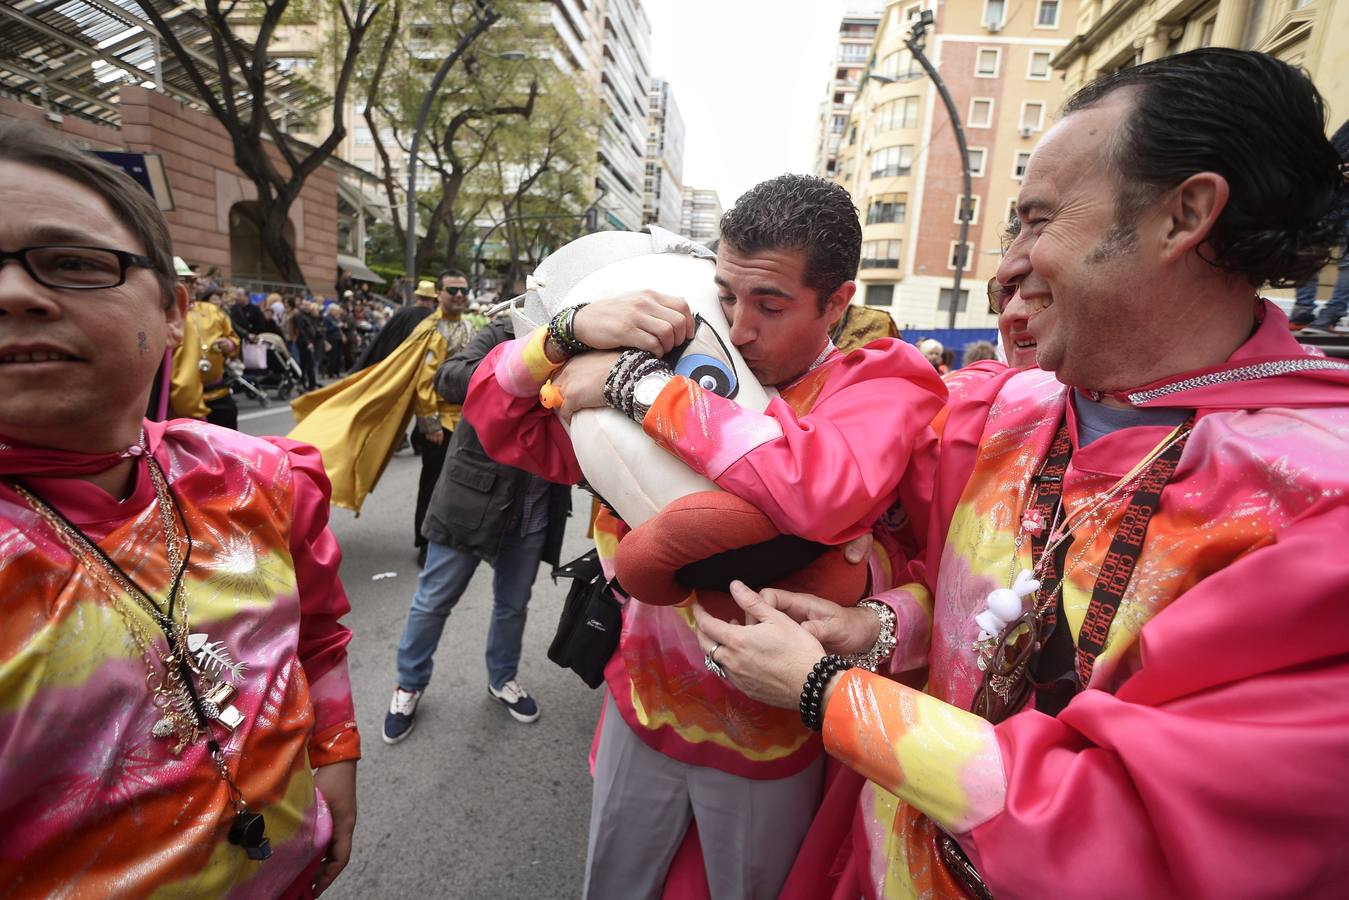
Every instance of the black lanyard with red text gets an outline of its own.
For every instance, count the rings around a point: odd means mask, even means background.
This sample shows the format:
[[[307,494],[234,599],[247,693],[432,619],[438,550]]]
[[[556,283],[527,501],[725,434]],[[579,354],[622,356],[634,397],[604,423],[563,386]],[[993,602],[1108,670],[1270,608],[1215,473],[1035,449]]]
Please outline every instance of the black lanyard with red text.
[[[1189,435],[1188,421],[1144,472],[1121,517],[1093,586],[1091,599],[1074,648],[1068,629],[1057,628],[1063,605],[1063,592],[1059,590],[1071,536],[1060,541],[1036,571],[1041,584],[1036,594],[1037,609],[1042,619],[1042,643],[1030,668],[1036,687],[1037,709],[1055,715],[1077,690],[1088,683],[1095,660],[1104,648],[1111,627],[1140,556],[1150,521],[1159,504],[1162,491],[1174,475]],[[1063,482],[1073,451],[1066,415],[1051,445],[1046,462],[1036,479],[1034,506],[1042,523],[1054,523],[1056,514],[1061,514]],[[1046,526],[1031,533],[1033,559],[1042,560],[1052,528]],[[1071,672],[1077,677],[1072,691],[1065,694],[1060,685],[1063,673]]]

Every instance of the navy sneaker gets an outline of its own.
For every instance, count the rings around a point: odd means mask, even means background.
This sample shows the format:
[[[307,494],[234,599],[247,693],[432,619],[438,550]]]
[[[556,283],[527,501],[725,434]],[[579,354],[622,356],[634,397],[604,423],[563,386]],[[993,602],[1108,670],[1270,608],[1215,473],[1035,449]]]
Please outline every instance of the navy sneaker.
[[[384,742],[391,745],[399,743],[411,734],[415,724],[415,715],[421,691],[407,691],[397,686],[385,718],[382,737]]]
[[[514,678],[505,682],[500,689],[494,688],[489,685],[488,689],[491,696],[498,700],[506,706],[511,716],[518,721],[524,723],[532,723],[539,718],[540,713],[537,703],[518,683]]]

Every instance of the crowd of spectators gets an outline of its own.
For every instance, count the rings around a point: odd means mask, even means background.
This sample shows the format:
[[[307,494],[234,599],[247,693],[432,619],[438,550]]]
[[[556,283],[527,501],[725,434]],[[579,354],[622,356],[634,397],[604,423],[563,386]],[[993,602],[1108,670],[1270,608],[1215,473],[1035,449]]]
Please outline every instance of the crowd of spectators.
[[[336,299],[292,289],[261,294],[223,282],[218,267],[202,268],[196,278],[193,295],[201,300],[216,297],[229,316],[236,333],[245,341],[257,339],[261,334],[273,334],[280,337],[303,373],[303,390],[312,390],[319,386],[319,376],[338,378],[351,371],[361,350],[383,326],[391,315],[397,300],[374,293],[367,282],[353,282],[343,271]]]

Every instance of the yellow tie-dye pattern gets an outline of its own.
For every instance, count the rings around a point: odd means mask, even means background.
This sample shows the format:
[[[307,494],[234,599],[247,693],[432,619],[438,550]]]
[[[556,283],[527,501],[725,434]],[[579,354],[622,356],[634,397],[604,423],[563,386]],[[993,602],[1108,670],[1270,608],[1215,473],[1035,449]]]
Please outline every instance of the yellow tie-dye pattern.
[[[261,873],[266,861],[249,861],[239,847],[230,843],[217,841],[208,860],[202,869],[190,878],[174,883],[159,886],[150,896],[154,898],[213,897],[239,891],[249,880]],[[265,817],[267,835],[274,848],[296,837],[315,795],[312,773],[307,764],[296,769],[280,802],[259,810]],[[202,842],[210,840],[215,823],[202,823]]]
[[[914,721],[896,743],[895,752],[905,779],[897,795],[927,812],[934,821],[951,831],[964,832],[978,823],[971,820],[972,808],[960,775],[975,760],[982,762],[991,743],[996,746],[992,726],[982,718],[943,702],[925,693],[909,692],[914,701]],[[981,809],[980,814],[986,817],[989,811]]]
[[[561,366],[548,359],[545,350],[545,344],[548,332],[546,327],[540,327],[531,334],[521,349],[521,359],[531,376],[540,386],[551,377]]]
[[[77,689],[95,675],[97,670],[111,661],[131,661],[142,666],[142,655],[120,614],[107,602],[93,599],[90,592],[100,590],[91,585],[81,592],[90,598],[74,604],[74,608],[59,619],[48,623],[38,635],[0,665],[0,713],[16,713],[27,707],[40,692],[51,689]],[[159,635],[158,627],[147,614],[138,609],[129,611],[149,638]]]

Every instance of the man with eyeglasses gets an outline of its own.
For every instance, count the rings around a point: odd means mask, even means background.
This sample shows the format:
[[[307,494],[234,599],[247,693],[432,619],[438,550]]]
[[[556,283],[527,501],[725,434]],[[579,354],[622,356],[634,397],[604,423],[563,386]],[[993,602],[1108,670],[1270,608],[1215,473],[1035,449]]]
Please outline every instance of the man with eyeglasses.
[[[184,336],[188,297],[175,277],[168,227],[150,195],[125,175],[36,125],[0,122],[0,458],[0,797],[0,883],[27,896],[305,896],[327,888],[349,857],[356,812],[355,766],[360,752],[346,664],[347,629],[337,621],[349,608],[338,574],[340,552],[327,524],[326,482],[313,449],[279,439],[257,438],[192,420],[152,421],[143,416],[159,366]]]

